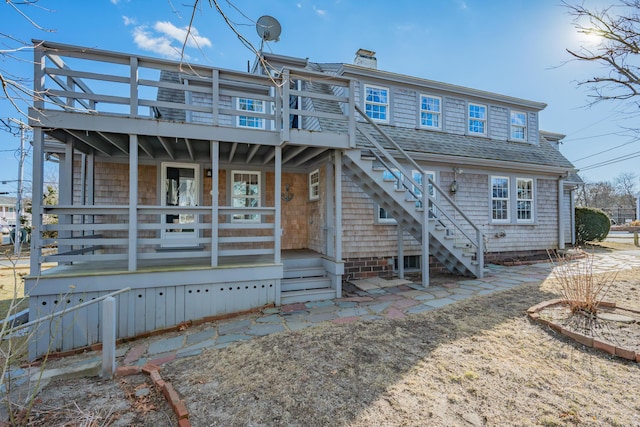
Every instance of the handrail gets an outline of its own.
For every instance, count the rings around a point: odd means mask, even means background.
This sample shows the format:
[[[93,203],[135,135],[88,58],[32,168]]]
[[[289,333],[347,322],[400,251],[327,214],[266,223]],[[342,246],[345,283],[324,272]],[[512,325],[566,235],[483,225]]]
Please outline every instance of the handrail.
[[[408,192],[418,199],[419,198],[409,184],[416,188],[421,188],[423,200],[429,199],[439,210],[477,249],[478,253],[483,251],[482,233],[480,227],[474,223],[462,209],[447,195],[445,191],[436,184],[432,179],[427,177],[427,182],[420,184],[414,180],[412,176],[406,172],[405,168],[362,126],[356,125],[357,128],[374,147],[378,150],[380,154],[373,152],[373,154],[389,172],[394,173],[387,163],[390,163],[407,179],[400,182]],[[376,123],[369,117],[365,114],[359,106],[355,105],[355,111],[359,113],[384,139],[394,147],[398,154],[417,170],[424,174],[424,169]],[[446,209],[443,209],[437,199],[428,197],[429,184],[444,198],[447,203],[467,221],[476,232],[476,238],[471,237],[457,221],[448,214]],[[428,205],[423,202],[423,208],[428,210]],[[383,155],[385,159],[381,159]]]

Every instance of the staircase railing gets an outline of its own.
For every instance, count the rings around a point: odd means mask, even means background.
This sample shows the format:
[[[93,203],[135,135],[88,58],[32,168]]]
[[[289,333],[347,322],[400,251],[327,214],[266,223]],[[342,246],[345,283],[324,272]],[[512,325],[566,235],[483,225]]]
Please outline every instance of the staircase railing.
[[[478,274],[482,277],[482,267],[484,263],[484,240],[482,231],[442,188],[432,179],[427,175],[423,168],[404,150],[376,123],[371,119],[356,105],[354,110],[367,122],[392,146],[397,156],[394,156],[377,141],[361,123],[356,123],[356,128],[367,140],[376,151],[371,150],[372,154],[381,165],[393,175],[398,177],[398,184],[404,187],[408,193],[417,200],[423,199],[423,195],[427,195],[428,203],[423,203],[422,208],[430,209],[432,213],[429,216],[435,219],[448,229],[452,227],[457,239],[458,237],[456,231],[466,238],[468,245],[475,249],[476,259],[479,265]],[[402,159],[422,174],[422,182],[418,183],[413,177],[397,159]],[[431,196],[430,188],[433,188],[437,197]],[[463,226],[459,221],[457,215],[466,222]],[[416,189],[420,189],[419,193]]]

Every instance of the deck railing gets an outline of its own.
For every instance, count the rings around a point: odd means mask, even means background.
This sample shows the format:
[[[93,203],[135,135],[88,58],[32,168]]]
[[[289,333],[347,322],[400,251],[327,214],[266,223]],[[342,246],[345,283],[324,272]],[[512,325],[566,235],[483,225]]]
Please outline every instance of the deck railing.
[[[43,95],[34,102],[35,108],[90,114],[119,116],[183,122],[219,126],[239,127],[248,119],[262,131],[283,133],[283,140],[287,141],[289,128],[317,130],[319,121],[328,118],[339,125],[332,127],[331,132],[354,134],[354,105],[351,79],[302,69],[282,69],[274,76],[260,75],[113,52],[42,41],[37,41],[34,48],[37,65],[34,78],[36,92]],[[314,106],[328,101],[340,106],[330,113]],[[251,106],[240,101],[251,100]]]
[[[75,263],[84,262],[119,261],[126,263],[132,250],[129,246],[129,234],[133,228],[137,235],[134,260],[186,260],[196,258],[211,258],[211,266],[217,266],[224,257],[246,257],[271,255],[275,263],[275,207],[248,208],[230,207],[218,207],[214,210],[209,206],[186,207],[182,206],[137,206],[138,223],[132,228],[128,222],[129,208],[125,206],[44,206],[46,215],[57,215],[60,222],[43,226],[42,241],[44,245],[58,248],[57,253],[43,256],[42,262]],[[217,230],[212,230],[212,215],[217,217]]]

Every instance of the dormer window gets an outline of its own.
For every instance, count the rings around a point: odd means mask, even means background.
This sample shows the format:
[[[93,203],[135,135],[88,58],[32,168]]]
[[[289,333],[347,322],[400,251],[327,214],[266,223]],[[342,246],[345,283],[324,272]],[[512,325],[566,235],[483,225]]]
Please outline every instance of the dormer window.
[[[425,95],[421,95],[420,100],[420,126],[424,128],[437,129],[441,129],[441,115],[442,111],[441,108],[442,102],[440,97]]]
[[[469,103],[468,106],[468,133],[475,135],[487,135],[487,106],[485,105]]]
[[[512,140],[522,141],[526,141],[527,137],[527,114],[523,112],[511,111],[511,129],[510,134]]]
[[[389,105],[388,88],[374,86],[368,85],[364,85],[365,95],[365,112],[368,117],[375,121],[388,123],[388,113]]]

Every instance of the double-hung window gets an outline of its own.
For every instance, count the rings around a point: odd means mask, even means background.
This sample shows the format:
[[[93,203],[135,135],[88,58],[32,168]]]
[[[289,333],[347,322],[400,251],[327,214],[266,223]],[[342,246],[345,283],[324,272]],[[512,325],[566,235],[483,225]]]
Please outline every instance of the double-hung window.
[[[320,176],[319,169],[316,169],[309,174],[309,200],[318,200],[320,196]]]
[[[368,117],[375,121],[384,122],[388,122],[389,120],[388,114],[389,110],[389,90],[388,88],[366,85],[364,86],[365,112]]]
[[[237,110],[258,113],[265,113],[265,108],[264,101],[247,98],[237,98]],[[243,127],[261,129],[265,129],[265,120],[260,117],[238,115],[237,120],[237,127]]]
[[[249,208],[261,206],[261,197],[260,172],[246,171],[232,171],[231,206],[237,208]],[[234,213],[232,216],[232,222],[259,222],[261,215],[248,213]]]
[[[510,208],[509,199],[509,178],[500,176],[491,176],[491,204],[492,218],[493,222],[509,222],[509,212]]]
[[[516,178],[516,202],[517,222],[533,222],[534,219],[533,214],[533,179],[527,178]]]
[[[415,182],[421,186],[422,186],[423,182],[423,175],[422,171],[414,170],[412,172],[412,177]],[[413,186],[413,191],[419,200],[416,203],[416,207],[422,207],[422,192],[420,187]],[[431,198],[435,197],[435,190],[430,182],[428,185],[428,197]],[[431,171],[425,171],[427,175],[431,180],[435,180],[435,172]],[[435,216],[435,207],[430,201],[429,205],[429,209]]]
[[[527,139],[527,114],[523,112],[511,111],[511,121],[510,119],[511,128],[510,134],[512,140],[523,141]]]
[[[398,170],[394,168],[395,169],[390,170],[386,169],[383,172],[383,181],[388,182],[395,182],[395,188],[402,188],[402,176]],[[379,223],[395,223],[395,219],[383,208],[379,205],[377,211],[377,219]]]
[[[478,104],[468,103],[468,133],[478,135],[487,135],[487,106]]]
[[[440,97],[437,97],[425,95],[421,95],[420,102],[420,124],[422,128],[441,129],[442,102]]]

